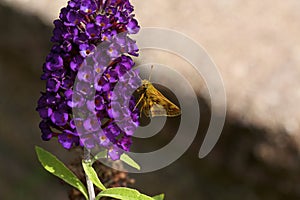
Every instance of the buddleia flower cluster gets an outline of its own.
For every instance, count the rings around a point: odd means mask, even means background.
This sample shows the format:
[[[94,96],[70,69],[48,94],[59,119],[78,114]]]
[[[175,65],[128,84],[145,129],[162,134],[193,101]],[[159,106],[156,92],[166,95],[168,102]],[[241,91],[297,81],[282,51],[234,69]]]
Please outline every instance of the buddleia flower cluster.
[[[41,79],[46,81],[46,91],[42,92],[38,104],[37,109],[42,119],[39,125],[42,133],[42,139],[47,141],[57,137],[60,144],[67,149],[80,145],[91,149],[99,145],[106,148],[110,159],[118,160],[123,151],[128,151],[132,143],[131,138],[138,124],[138,112],[135,108],[135,99],[129,95],[129,97],[124,97],[123,92],[136,88],[140,80],[136,71],[132,70],[134,63],[131,56],[138,56],[138,49],[135,41],[129,38],[129,34],[136,34],[140,28],[137,21],[132,13],[134,9],[128,0],[71,0],[66,7],[61,9],[59,19],[55,20],[53,34],[51,41],[54,43],[43,66],[43,72]],[[74,109],[79,110],[80,116],[75,118],[73,114]],[[114,91],[117,84],[119,89]]]

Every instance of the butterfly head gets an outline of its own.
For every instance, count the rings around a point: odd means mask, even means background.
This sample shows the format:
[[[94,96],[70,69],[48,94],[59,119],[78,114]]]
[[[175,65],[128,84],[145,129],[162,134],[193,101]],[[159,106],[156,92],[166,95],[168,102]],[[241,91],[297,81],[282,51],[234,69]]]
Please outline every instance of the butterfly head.
[[[150,81],[146,80],[142,80],[142,83],[141,88],[145,90],[146,89],[151,85]]]

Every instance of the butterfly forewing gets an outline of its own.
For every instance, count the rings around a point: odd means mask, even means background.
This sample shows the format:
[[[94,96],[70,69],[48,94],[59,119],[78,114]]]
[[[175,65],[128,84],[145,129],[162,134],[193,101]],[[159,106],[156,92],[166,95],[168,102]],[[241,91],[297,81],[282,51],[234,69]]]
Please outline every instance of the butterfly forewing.
[[[144,91],[144,95],[142,97],[142,101],[143,101],[140,112],[142,112],[148,117],[162,116],[175,117],[180,115],[181,113],[180,108],[179,108],[158,91],[149,81],[144,80],[147,84],[147,86]]]

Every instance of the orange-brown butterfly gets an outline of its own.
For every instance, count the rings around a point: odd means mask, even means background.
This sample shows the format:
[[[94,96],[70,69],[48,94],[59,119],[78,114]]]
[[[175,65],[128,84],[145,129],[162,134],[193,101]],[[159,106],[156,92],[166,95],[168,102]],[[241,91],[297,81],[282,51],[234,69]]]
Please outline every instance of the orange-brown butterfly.
[[[141,102],[140,114],[141,116],[142,112],[148,117],[162,116],[175,117],[181,115],[181,112],[180,108],[173,103],[168,99],[160,92],[156,89],[150,81],[151,76],[152,72],[153,66],[151,66],[151,72],[148,80],[142,80],[142,84],[138,89],[137,91],[140,95],[139,99],[135,107],[136,108]]]

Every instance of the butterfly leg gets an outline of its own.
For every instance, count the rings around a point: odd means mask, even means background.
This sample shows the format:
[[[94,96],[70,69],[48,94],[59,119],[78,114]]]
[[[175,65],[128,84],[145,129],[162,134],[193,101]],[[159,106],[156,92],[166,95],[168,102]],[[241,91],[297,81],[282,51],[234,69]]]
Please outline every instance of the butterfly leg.
[[[144,105],[143,105],[140,110],[140,119],[142,116],[142,112],[144,108]],[[145,104],[145,103],[144,102],[144,104]]]
[[[133,110],[135,110],[141,101],[144,97],[145,93],[143,93],[138,101],[135,106]]]
[[[147,103],[147,102],[145,99],[142,106],[141,107],[140,112],[140,116],[141,118],[143,111],[145,115],[148,116],[149,110]]]
[[[140,113],[141,115],[143,110],[143,112],[146,117],[151,117],[150,114],[150,107],[151,101],[148,99],[144,99],[144,102],[142,107],[142,111],[140,111]]]

